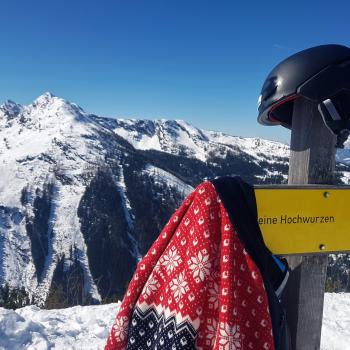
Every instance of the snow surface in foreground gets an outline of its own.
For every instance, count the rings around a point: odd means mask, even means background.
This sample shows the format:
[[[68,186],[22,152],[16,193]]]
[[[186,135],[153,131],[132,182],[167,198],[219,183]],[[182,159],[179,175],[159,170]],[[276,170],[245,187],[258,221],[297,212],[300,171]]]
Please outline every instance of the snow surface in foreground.
[[[0,308],[0,350],[46,350],[50,349],[65,350],[82,350],[103,349],[108,335],[120,304],[113,303],[104,305],[94,306],[78,306],[66,309],[52,310],[42,310],[35,306],[29,306],[13,311]]]
[[[323,323],[321,343],[321,350],[350,350],[350,293],[344,294],[346,293],[325,293],[325,300],[323,316]]]
[[[114,303],[100,306],[80,306],[58,310],[42,310],[35,306],[30,306],[14,311],[0,308],[0,350],[20,350],[25,349],[32,350],[61,349],[68,350],[103,349],[107,337],[115,317],[119,304]],[[324,318],[322,332],[321,350],[350,350],[350,294],[335,294],[327,293],[325,297]]]

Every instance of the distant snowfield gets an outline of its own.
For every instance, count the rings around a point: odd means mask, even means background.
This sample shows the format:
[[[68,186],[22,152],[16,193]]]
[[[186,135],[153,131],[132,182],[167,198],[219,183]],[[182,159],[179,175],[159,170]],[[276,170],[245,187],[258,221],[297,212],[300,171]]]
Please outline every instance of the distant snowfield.
[[[50,349],[80,350],[103,349],[107,337],[120,304],[115,303],[98,306],[80,306],[58,310],[42,310],[35,306],[30,306],[14,311],[0,308],[0,350],[43,350]],[[350,294],[333,294],[327,293],[325,297],[324,318],[322,332],[321,350],[350,350]]]

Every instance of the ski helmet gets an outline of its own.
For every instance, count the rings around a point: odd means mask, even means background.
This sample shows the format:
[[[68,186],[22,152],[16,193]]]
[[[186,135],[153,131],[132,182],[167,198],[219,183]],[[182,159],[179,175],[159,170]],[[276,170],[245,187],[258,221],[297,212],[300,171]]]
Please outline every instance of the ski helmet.
[[[340,45],[322,45],[301,51],[289,57],[276,66],[267,77],[262,88],[258,103],[258,121],[264,125],[281,125],[291,129],[294,100],[298,98],[305,98],[317,102],[320,113],[328,129],[338,137],[337,147],[342,148],[350,132],[350,48]]]

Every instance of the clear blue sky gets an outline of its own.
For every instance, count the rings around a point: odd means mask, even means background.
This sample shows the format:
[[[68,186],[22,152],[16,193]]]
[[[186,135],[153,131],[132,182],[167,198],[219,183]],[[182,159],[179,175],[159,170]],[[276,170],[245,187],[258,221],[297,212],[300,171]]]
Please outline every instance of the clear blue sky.
[[[184,119],[201,128],[224,131],[234,135],[257,136],[289,142],[289,134],[280,127],[262,127],[256,121],[256,103],[263,80],[268,73],[279,61],[297,51],[312,46],[327,43],[350,44],[350,1],[222,1],[162,0],[126,1],[81,0],[31,1],[2,0],[0,10],[0,101],[10,98],[25,105],[44,92],[48,91],[81,105],[85,110],[109,117],[123,117]]]

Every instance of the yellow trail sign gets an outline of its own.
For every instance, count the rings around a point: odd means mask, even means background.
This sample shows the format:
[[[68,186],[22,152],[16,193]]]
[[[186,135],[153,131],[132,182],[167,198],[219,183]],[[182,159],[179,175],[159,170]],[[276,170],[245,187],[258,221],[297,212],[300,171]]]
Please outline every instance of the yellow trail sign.
[[[266,245],[274,254],[281,255],[322,253],[350,251],[350,187],[324,186],[300,186],[256,187],[255,192],[258,211],[258,221]]]

